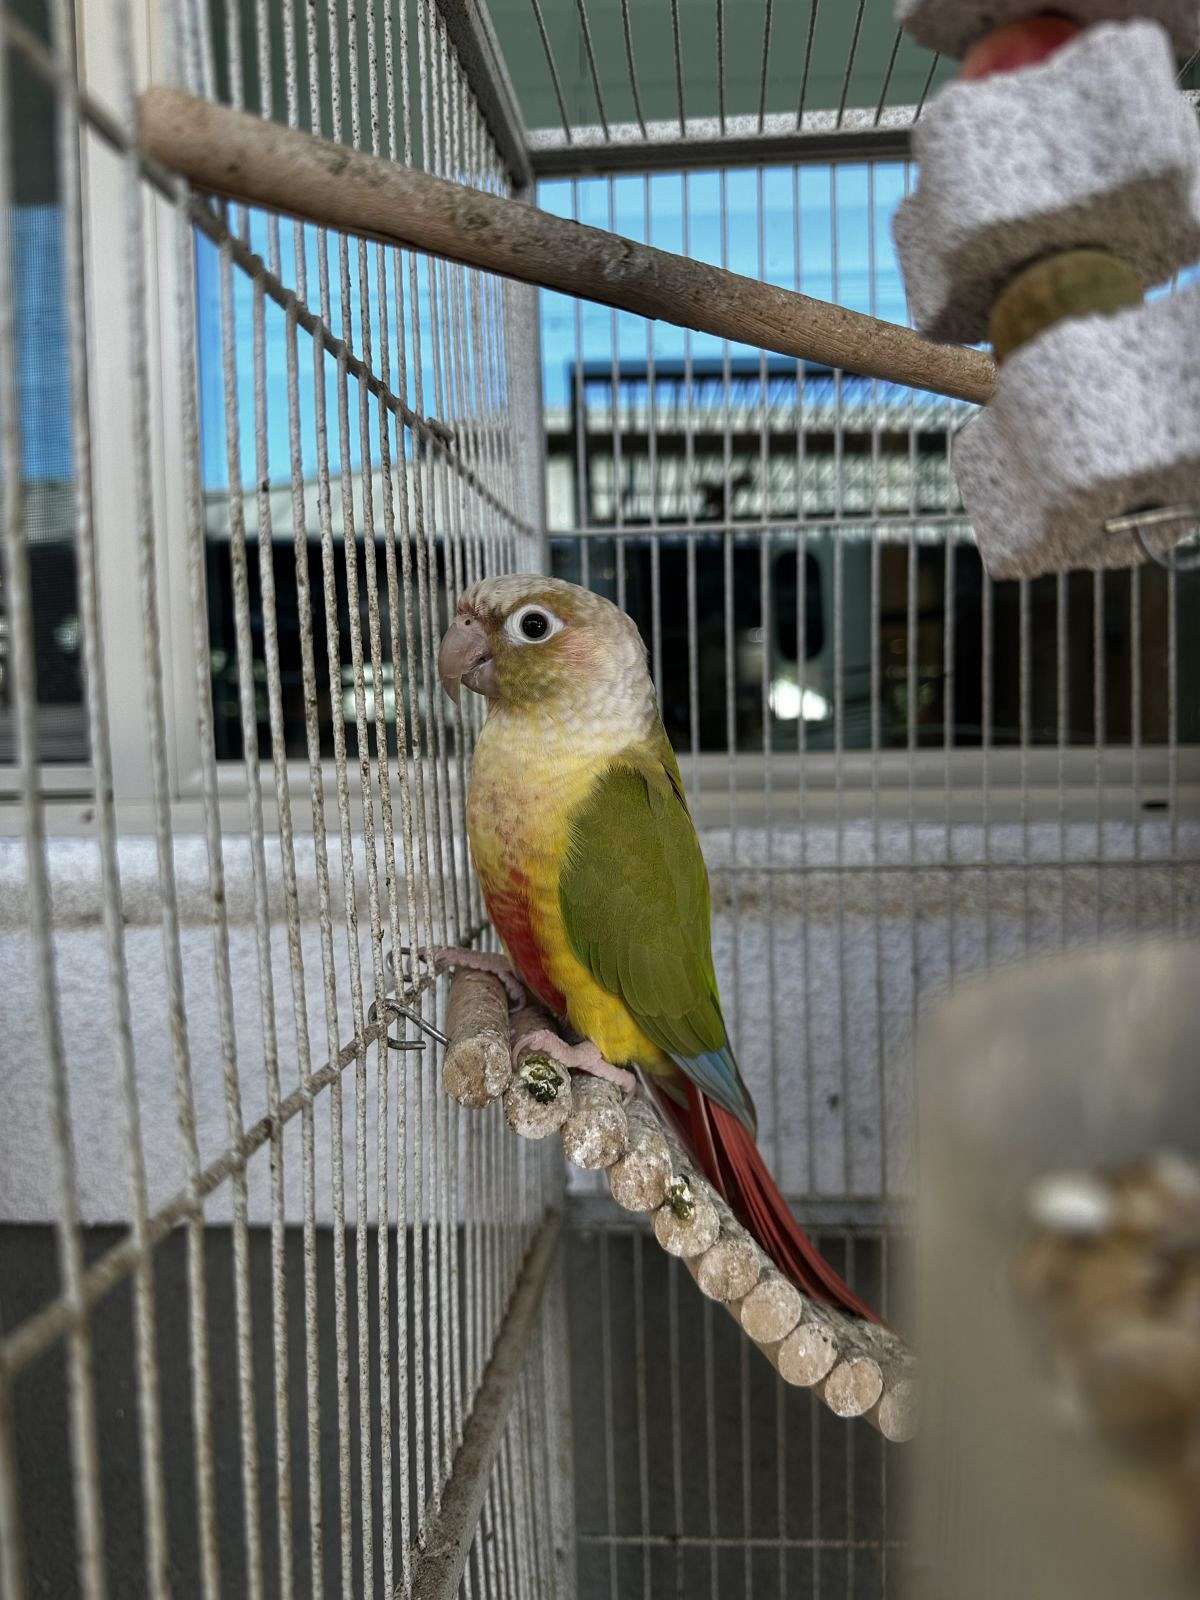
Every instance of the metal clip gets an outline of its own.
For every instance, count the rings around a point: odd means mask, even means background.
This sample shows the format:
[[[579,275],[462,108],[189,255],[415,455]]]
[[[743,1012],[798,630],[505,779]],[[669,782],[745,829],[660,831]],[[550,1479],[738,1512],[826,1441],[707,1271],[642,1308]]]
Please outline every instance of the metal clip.
[[[1200,568],[1200,547],[1181,557],[1177,549],[1164,554],[1151,548],[1146,541],[1143,530],[1179,522],[1189,522],[1200,525],[1200,508],[1195,505],[1175,505],[1163,507],[1148,508],[1107,519],[1103,526],[1107,534],[1131,533],[1135,545],[1146,559],[1169,571],[1184,572]]]
[[[410,1008],[393,999],[386,999],[382,1004],[389,1017],[407,1019],[428,1036],[443,1046],[448,1046],[449,1040],[439,1029]],[[423,1051],[427,1048],[424,1040],[397,1040],[389,1034],[385,1037],[389,1048],[399,1052]],[[378,1016],[377,1002],[372,1002],[367,1012],[368,1024],[375,1024]]]
[[[411,947],[402,945],[396,950],[389,948],[384,951],[384,964],[387,971],[398,987],[411,988],[419,981],[417,970],[418,964],[423,963],[432,969],[433,965],[430,952],[422,947]],[[397,969],[397,954],[402,963]]]

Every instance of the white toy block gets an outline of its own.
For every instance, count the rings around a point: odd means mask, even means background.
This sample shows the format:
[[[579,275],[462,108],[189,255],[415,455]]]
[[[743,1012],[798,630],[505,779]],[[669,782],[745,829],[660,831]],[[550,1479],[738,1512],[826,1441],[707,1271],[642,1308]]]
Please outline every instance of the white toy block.
[[[1054,0],[1043,7],[1034,0],[895,0],[896,20],[918,44],[959,60],[974,43],[998,27],[1030,17],[1046,10],[1062,14],[1083,25],[1109,21],[1127,21],[1142,18],[1159,23],[1170,35],[1176,52],[1181,56],[1190,55],[1200,44],[1200,7],[1195,0]]]
[[[953,468],[987,571],[997,579],[1026,578],[1080,567],[1132,565],[1144,559],[1131,532],[1107,533],[1106,520],[1149,507],[1200,504],[1200,285],[1109,316],[1090,316],[1061,322],[1015,352],[1000,369],[993,399],[957,434],[952,451]],[[1164,555],[1188,530],[1176,523],[1142,534],[1151,550]]]
[[[1137,22],[1091,28],[1036,67],[945,87],[914,128],[914,151],[920,162],[919,186],[896,210],[894,232],[913,319],[922,332],[941,341],[986,341],[989,313],[999,291],[1020,267],[1047,253],[1082,247],[1110,249],[1130,263],[1147,286],[1161,281],[1200,256],[1200,131],[1195,112],[1175,89],[1175,68],[1166,37],[1155,23]]]

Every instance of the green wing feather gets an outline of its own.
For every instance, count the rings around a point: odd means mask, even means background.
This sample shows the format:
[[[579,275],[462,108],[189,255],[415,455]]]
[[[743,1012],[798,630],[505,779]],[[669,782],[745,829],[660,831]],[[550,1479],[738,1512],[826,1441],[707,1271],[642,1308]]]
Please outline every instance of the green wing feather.
[[[753,1127],[754,1111],[733,1059],[721,1010],[711,951],[711,906],[708,874],[684,796],[678,763],[663,730],[649,748],[633,747],[608,765],[571,819],[570,841],[559,882],[559,898],[567,936],[577,958],[604,988],[624,1001],[641,1030],[717,1102]]]

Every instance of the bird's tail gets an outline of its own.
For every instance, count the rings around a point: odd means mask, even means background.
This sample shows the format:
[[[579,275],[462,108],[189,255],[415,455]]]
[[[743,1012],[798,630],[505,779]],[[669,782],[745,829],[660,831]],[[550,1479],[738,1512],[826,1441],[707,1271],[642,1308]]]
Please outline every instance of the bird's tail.
[[[670,1106],[703,1173],[780,1271],[805,1294],[834,1305],[852,1315],[878,1322],[880,1317],[862,1301],[820,1253],[793,1216],[751,1134],[739,1120],[686,1081],[687,1110],[677,1105]]]

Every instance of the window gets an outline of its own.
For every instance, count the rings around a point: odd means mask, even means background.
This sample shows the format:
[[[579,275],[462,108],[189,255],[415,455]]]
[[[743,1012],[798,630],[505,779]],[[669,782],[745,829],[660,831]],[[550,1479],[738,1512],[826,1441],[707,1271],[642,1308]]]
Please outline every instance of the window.
[[[385,496],[391,491],[398,538],[408,520],[408,562],[429,561],[435,596],[444,583],[445,524],[455,512],[430,466],[430,441],[387,419],[389,461],[406,460],[405,498],[383,479],[379,400],[368,390],[365,447],[359,379],[349,374],[343,403],[336,360],[324,353],[320,359],[327,447],[327,513],[337,554],[330,570],[341,667],[339,701],[351,757],[359,748],[349,619],[351,574],[344,529],[354,528],[359,620],[364,641],[370,636],[365,569],[370,558],[378,571],[381,638],[391,640],[385,580]],[[262,429],[256,420],[253,283],[234,270],[226,299],[233,319],[236,421],[233,496],[252,546],[269,526],[277,618],[285,742],[288,756],[302,759],[307,751],[300,636],[300,593],[295,556],[286,318],[269,300],[262,308],[263,377]],[[319,261],[321,236],[315,228],[271,227],[263,214],[251,213],[246,222],[250,246],[267,261],[276,255],[279,275],[316,306],[323,270],[329,277],[332,325],[341,329],[354,349],[375,348],[378,366],[380,326],[389,326],[388,369],[394,389],[405,372],[405,402],[416,413],[430,415],[449,387],[429,334],[437,308],[430,266],[416,257],[416,314],[411,300],[408,255],[368,253],[364,287],[355,248],[344,285],[336,237],[325,236],[326,261]],[[218,759],[242,756],[232,567],[230,462],[223,354],[222,270],[218,250],[202,239],[197,248],[198,336],[209,615],[215,733]],[[332,757],[334,742],[321,540],[323,511],[313,340],[301,331],[296,352],[297,433],[302,475],[300,509],[307,560],[322,756]],[[248,570],[260,754],[271,751],[259,551],[252,547]],[[397,685],[389,647],[376,686],[371,661],[366,662],[368,722],[381,718],[394,739],[398,695],[409,696],[408,683]],[[402,363],[395,336],[402,315],[405,348],[422,350],[421,371],[411,356]],[[457,442],[469,451],[471,419],[463,418]],[[369,521],[376,532],[369,558],[363,533]],[[418,706],[424,706],[425,685],[413,686]],[[402,639],[406,620],[396,618]]]
[[[714,338],[543,292],[542,323],[548,498],[554,571],[597,587],[628,606],[654,651],[667,730],[678,747],[704,750],[893,749],[1160,744],[1200,740],[1200,647],[1191,628],[1171,639],[1170,605],[1184,616],[1200,595],[1200,574],[1169,576],[1159,567],[994,584],[984,575],[951,471],[951,441],[974,408],[952,401],[719,342]],[[547,209],[890,319],[906,320],[904,293],[891,242],[891,217],[912,176],[904,162],[878,161],[544,182],[539,196]]]
[[[87,760],[87,735],[83,701],[75,539],[74,473],[70,427],[70,389],[54,97],[42,78],[28,70],[10,48],[7,108],[15,182],[12,244],[22,465],[20,486],[29,536],[41,761],[49,764],[78,763]],[[0,763],[11,763],[16,755],[5,621],[0,616]],[[44,41],[49,35],[49,0],[9,0],[14,15]]]

